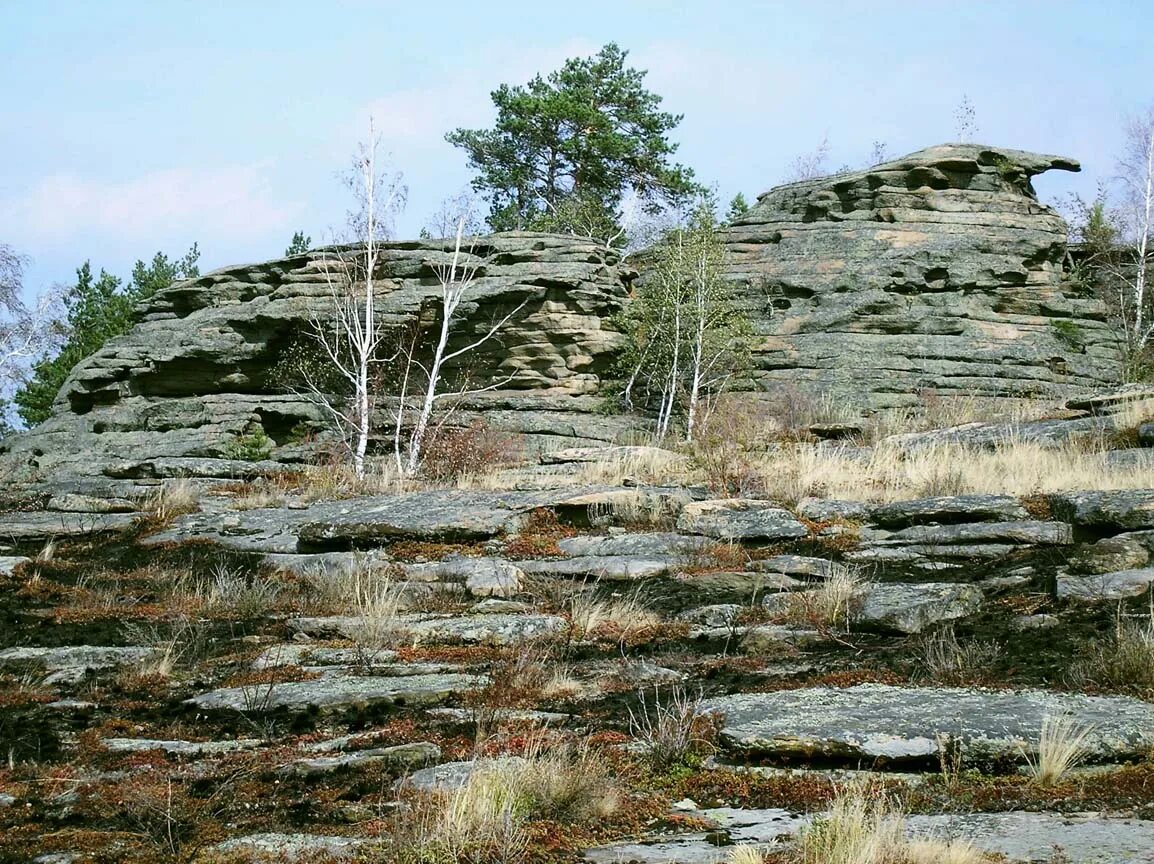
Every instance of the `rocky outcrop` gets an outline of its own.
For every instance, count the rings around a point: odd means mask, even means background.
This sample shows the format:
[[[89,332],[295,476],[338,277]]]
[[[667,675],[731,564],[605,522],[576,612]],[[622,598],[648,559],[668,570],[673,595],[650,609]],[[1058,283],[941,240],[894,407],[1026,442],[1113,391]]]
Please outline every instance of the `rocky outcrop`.
[[[865,410],[914,404],[922,391],[1017,397],[1075,395],[1116,378],[1117,352],[1101,303],[1081,294],[1066,272],[1066,225],[1033,192],[1031,177],[1051,168],[1078,170],[1073,160],[971,145],[942,145],[869,169],[781,186],[765,194],[748,214],[721,231],[728,250],[728,278],[758,331],[753,386],[766,392],[782,386],[827,396]],[[292,358],[307,344],[308,321],[332,307],[323,259],[334,251],[318,251],[250,266],[226,268],[161,290],[146,307],[138,326],[77,366],[59,394],[53,417],[33,432],[0,445],[0,481],[99,476],[128,479],[181,475],[242,476],[256,472],[244,460],[298,461],[309,455],[298,443],[325,424],[319,408],[287,387]],[[626,300],[635,273],[594,242],[556,235],[513,232],[483,238],[470,254],[479,277],[454,331],[454,347],[475,340],[506,314],[513,314],[498,336],[448,372],[451,379],[494,388],[465,400],[453,422],[464,425],[481,414],[497,429],[523,435],[530,451],[619,440],[629,421],[600,414],[602,382],[623,339],[609,320]],[[377,307],[393,339],[437,324],[438,267],[450,254],[440,240],[386,244],[377,276]],[[260,448],[246,446],[246,437],[259,432]]]
[[[1030,178],[1049,169],[1080,170],[1074,160],[969,144],[936,146],[872,168],[781,186],[761,196],[750,212],[723,231],[735,280],[762,338],[755,353],[757,386],[765,390],[781,385],[824,392],[866,408],[914,405],[919,390],[991,396],[1054,397],[1105,384],[1117,378],[1117,349],[1100,303],[1083,295],[1065,275],[1067,228],[1056,212],[1038,201]]]
[[[140,324],[76,366],[57,398],[54,416],[31,434],[7,443],[9,477],[110,475],[124,477],[155,475],[157,460],[185,457],[227,457],[257,428],[272,439],[272,457],[291,462],[301,454],[294,444],[325,420],[317,405],[291,392],[291,355],[306,344],[310,318],[324,317],[333,304],[326,272],[334,250],[315,250],[305,254],[249,266],[225,268],[160,291],[142,311]],[[496,337],[449,369],[450,382],[502,382],[500,389],[468,399],[455,420],[465,424],[480,410],[495,427],[528,436],[529,447],[551,448],[612,439],[623,425],[596,415],[598,386],[621,339],[607,321],[625,299],[632,271],[619,265],[596,243],[557,235],[508,233],[483,238],[465,258],[478,267],[476,283],[459,312],[451,347],[474,342],[510,311],[513,316]],[[435,268],[451,256],[441,240],[386,244],[377,276],[376,305],[393,342],[416,326],[436,326],[440,288]]]

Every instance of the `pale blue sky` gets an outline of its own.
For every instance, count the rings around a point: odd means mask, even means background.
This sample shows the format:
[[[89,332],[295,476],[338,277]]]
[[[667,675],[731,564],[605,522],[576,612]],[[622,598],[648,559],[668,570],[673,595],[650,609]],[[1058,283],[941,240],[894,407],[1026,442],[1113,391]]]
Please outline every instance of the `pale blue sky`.
[[[1083,160],[1082,176],[1047,175],[1036,183],[1044,199],[1076,190],[1089,194],[1113,169],[1124,117],[1154,102],[1154,3],[1142,0],[1028,2],[952,0],[667,3],[588,0],[573,3],[261,2],[168,2],[0,0],[0,239],[33,257],[28,288],[68,279],[84,259],[124,275],[134,259],[201,243],[203,269],[278,256],[298,227],[320,240],[343,221],[346,197],[337,180],[373,114],[411,195],[397,233],[414,236],[443,200],[470,180],[463,156],[442,140],[453,127],[485,125],[493,117],[487,93],[501,82],[518,83],[613,40],[624,46],[669,110],[686,116],[676,133],[680,158],[727,199],[740,190],[750,198],[783,179],[793,158],[829,135],[832,167],[865,162],[875,139],[896,155],[955,138],[955,109],[968,93],[983,143],[1060,153]]]

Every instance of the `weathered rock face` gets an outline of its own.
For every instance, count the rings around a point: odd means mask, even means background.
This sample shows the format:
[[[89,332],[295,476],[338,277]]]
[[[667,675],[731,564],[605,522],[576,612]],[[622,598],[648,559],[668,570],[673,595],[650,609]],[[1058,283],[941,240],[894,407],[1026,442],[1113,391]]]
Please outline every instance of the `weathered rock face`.
[[[943,145],[862,171],[781,186],[762,196],[750,213],[722,232],[729,251],[729,277],[759,332],[754,381],[764,391],[779,385],[826,394],[864,409],[913,404],[921,390],[1010,397],[1073,395],[1117,377],[1116,347],[1100,303],[1081,295],[1065,274],[1066,228],[1056,212],[1038,202],[1029,178],[1051,168],[1078,170],[1073,160],[971,145]],[[193,475],[234,476],[238,470],[219,462],[256,426],[275,441],[272,459],[291,462],[306,455],[294,442],[326,420],[317,406],[285,389],[285,358],[305,338],[310,318],[332,308],[320,251],[257,265],[228,268],[161,290],[144,310],[141,324],[77,366],[58,397],[53,419],[0,447],[0,477],[21,481],[102,475],[119,478]],[[470,343],[511,312],[499,334],[448,375],[495,389],[470,398],[453,422],[466,423],[480,411],[494,427],[525,435],[531,450],[613,441],[627,428],[627,420],[598,415],[600,385],[623,338],[608,321],[626,300],[634,271],[614,261],[594,242],[556,235],[509,233],[483,238],[469,259],[482,269],[454,333],[454,347]],[[439,241],[386,244],[377,278],[377,307],[393,336],[436,325],[437,269],[450,255]]]
[[[284,358],[306,333],[312,316],[324,317],[333,304],[322,250],[295,257],[219,270],[159,292],[144,311],[142,323],[78,365],[58,395],[54,418],[9,445],[19,461],[41,473],[90,475],[104,469],[120,477],[154,473],[157,458],[227,456],[239,437],[258,425],[279,445],[290,445],[304,426],[324,420],[317,407],[284,387]],[[510,311],[513,316],[496,337],[464,358],[468,368],[449,369],[449,374],[486,384],[504,382],[499,390],[475,397],[465,409],[483,410],[494,426],[529,435],[534,443],[611,440],[619,426],[595,415],[597,386],[622,338],[607,323],[626,296],[632,272],[606,259],[605,250],[586,240],[543,234],[509,233],[483,238],[466,259],[480,265],[476,282],[459,311],[451,348],[477,340]],[[450,259],[442,242],[387,243],[377,275],[376,307],[393,334],[436,325],[440,288],[435,268]],[[291,448],[279,447],[276,458],[292,458]]]
[[[757,384],[764,389],[779,384],[822,391],[866,407],[913,405],[919,390],[1016,397],[1064,395],[1117,378],[1117,348],[1098,302],[1083,296],[1063,274],[1067,234],[1065,222],[1053,210],[1039,202],[1029,180],[1047,169],[1080,170],[1074,160],[966,144],[936,146],[868,169],[778,187],[761,196],[753,210],[722,232],[730,253],[731,278],[737,281],[763,340],[755,354]]]

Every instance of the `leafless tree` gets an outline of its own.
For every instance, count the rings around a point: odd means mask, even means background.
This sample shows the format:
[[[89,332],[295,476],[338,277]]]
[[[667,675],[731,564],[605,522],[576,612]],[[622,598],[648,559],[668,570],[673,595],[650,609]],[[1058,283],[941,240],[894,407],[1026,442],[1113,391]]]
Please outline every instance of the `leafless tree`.
[[[825,135],[813,151],[797,156],[791,164],[787,181],[794,182],[818,178],[829,173],[827,164],[830,147],[828,135]]]
[[[1125,149],[1118,163],[1118,178],[1122,191],[1122,235],[1128,247],[1125,257],[1128,271],[1125,287],[1129,297],[1123,296],[1121,306],[1128,339],[1135,350],[1142,351],[1154,335],[1154,317],[1148,283],[1154,248],[1154,140],[1154,105],[1143,114],[1130,119],[1126,127]]]
[[[979,132],[976,116],[976,111],[967,94],[963,94],[962,99],[954,113],[955,125],[955,136],[957,141],[963,143],[972,143]]]
[[[24,379],[28,361],[41,356],[60,343],[65,329],[62,305],[62,288],[53,288],[40,294],[29,307],[22,298],[23,274],[27,259],[5,244],[0,244],[0,392]]]
[[[333,303],[327,314],[315,314],[311,320],[313,334],[326,360],[351,390],[351,404],[346,406],[334,399],[317,380],[307,381],[307,387],[334,420],[348,443],[357,477],[363,478],[374,400],[372,367],[384,359],[379,356],[384,334],[375,310],[380,246],[388,236],[392,216],[404,203],[406,192],[399,175],[386,176],[378,172],[379,138],[370,119],[368,141],[361,146],[348,177],[348,183],[357,203],[348,220],[350,232],[357,242],[349,247],[338,247],[321,252],[320,263]]]
[[[467,187],[457,194],[444,199],[437,210],[426,223],[421,235],[435,240],[454,236],[459,222],[464,219],[464,231],[467,236],[475,236],[483,231],[483,219],[479,212],[475,193]]]
[[[397,468],[412,476],[420,467],[423,449],[435,408],[439,401],[449,395],[461,396],[495,388],[508,380],[493,382],[479,389],[451,392],[440,389],[445,365],[473,351],[491,340],[509,320],[525,306],[527,299],[491,325],[482,336],[459,348],[449,350],[450,336],[462,301],[474,286],[482,261],[475,256],[472,249],[463,247],[466,221],[462,215],[458,220],[452,253],[449,262],[435,266],[440,288],[439,329],[431,360],[426,364],[418,359],[420,345],[412,344],[404,373],[394,437]],[[407,397],[407,388],[414,366],[424,375],[425,388],[408,441],[407,451],[403,456],[399,445],[402,419]]]

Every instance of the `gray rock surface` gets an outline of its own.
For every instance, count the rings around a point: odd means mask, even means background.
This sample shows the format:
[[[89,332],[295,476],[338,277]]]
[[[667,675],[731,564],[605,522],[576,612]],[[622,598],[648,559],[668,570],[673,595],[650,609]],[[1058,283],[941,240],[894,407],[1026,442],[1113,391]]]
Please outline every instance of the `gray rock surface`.
[[[187,704],[202,710],[223,710],[247,713],[285,710],[296,713],[311,710],[337,710],[366,705],[434,705],[484,685],[487,680],[480,676],[460,674],[435,674],[391,678],[373,677],[328,677],[307,681],[225,688],[208,692],[186,700]]]
[[[1071,554],[1069,561],[1070,568],[1074,573],[1089,574],[1096,574],[1143,568],[1151,559],[1150,547],[1154,539],[1154,532],[1133,532],[1105,538],[1094,543],[1080,547]]]
[[[692,534],[699,534],[723,540],[742,540],[766,542],[800,538],[808,535],[809,530],[789,512],[768,502],[748,499],[718,499],[691,503],[684,506],[677,524],[678,530]]]
[[[1123,697],[1096,697],[1038,691],[990,691],[955,688],[925,688],[864,684],[844,689],[811,688],[771,693],[738,694],[706,700],[706,709],[725,715],[720,742],[733,754],[893,762],[937,760],[939,733],[961,742],[965,758],[975,763],[997,760],[1021,761],[1023,751],[1036,753],[1043,717],[1069,715],[1080,724],[1093,726],[1085,742],[1089,762],[1114,762],[1143,757],[1154,744],[1154,705]]]
[[[933,147],[873,167],[784,185],[762,195],[750,211],[721,232],[729,253],[731,276],[748,303],[763,341],[755,352],[756,382],[763,388],[804,383],[842,401],[879,407],[915,405],[919,390],[997,396],[1066,396],[1116,381],[1120,357],[1100,303],[1084,298],[1063,274],[1067,228],[1055,211],[1040,203],[1029,180],[1047,169],[1078,169],[1074,160],[972,144],[950,144]]]
[[[0,665],[29,665],[51,671],[71,669],[108,669],[138,664],[158,654],[158,649],[147,647],[113,647],[80,645],[56,647],[17,647],[0,650]]]
[[[568,559],[523,561],[518,563],[525,573],[531,575],[595,580],[602,579],[611,581],[644,579],[665,575],[674,566],[671,560],[637,556],[615,555],[600,556],[580,556]]]
[[[968,523],[984,521],[1007,521],[1028,519],[1028,513],[1015,497],[995,495],[964,495],[960,496],[933,497],[897,502],[876,507],[871,512],[871,520],[878,525],[888,528],[905,528],[911,526],[931,524]]]
[[[974,585],[950,583],[879,583],[871,586],[865,596],[856,617],[859,626],[916,635],[934,624],[966,617],[980,610],[983,596],[982,591]]]
[[[1058,575],[1057,580],[1057,594],[1060,599],[1072,599],[1086,601],[1118,600],[1138,596],[1146,592],[1154,581],[1154,568],[1142,568],[1091,575]]]
[[[351,859],[364,847],[371,845],[372,841],[358,837],[316,835],[300,833],[281,833],[265,832],[226,840],[212,847],[211,851],[223,855],[250,855],[259,860],[272,856],[276,861],[291,862],[305,862],[315,860],[320,856],[331,859]]]
[[[672,558],[693,552],[709,542],[705,537],[667,533],[629,533],[605,536],[583,535],[558,540],[558,547],[568,556],[635,556],[659,558]]]
[[[1072,523],[1076,526],[1116,531],[1154,528],[1154,488],[1149,489],[1093,491],[1058,493],[1049,496],[1050,505],[1056,518]]]
[[[568,629],[569,622],[560,616],[540,614],[483,613],[456,617],[440,616],[402,615],[388,625],[398,643],[418,644],[427,643],[511,645],[559,635]],[[379,630],[378,624],[356,616],[333,616],[329,617],[291,619],[287,624],[296,631],[312,636],[337,635],[355,640],[363,635],[367,626]]]
[[[873,545],[899,546],[906,545],[918,546],[1007,544],[1030,545],[1068,545],[1074,541],[1071,526],[1065,523],[1026,520],[1007,522],[983,522],[963,524],[917,525],[897,531],[885,538],[873,541]]]
[[[421,768],[441,758],[441,751],[438,746],[429,742],[414,742],[399,745],[355,751],[333,756],[321,756],[296,760],[282,767],[278,773],[302,777],[318,776],[344,770],[350,770],[373,766],[379,766],[397,770],[409,770]]]
[[[114,753],[131,753],[158,750],[173,755],[198,757],[255,748],[264,743],[258,739],[242,739],[226,741],[193,742],[181,740],[166,740],[123,738],[104,738],[99,742],[103,748]]]

